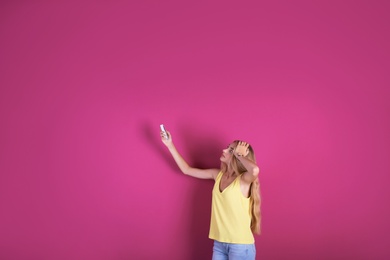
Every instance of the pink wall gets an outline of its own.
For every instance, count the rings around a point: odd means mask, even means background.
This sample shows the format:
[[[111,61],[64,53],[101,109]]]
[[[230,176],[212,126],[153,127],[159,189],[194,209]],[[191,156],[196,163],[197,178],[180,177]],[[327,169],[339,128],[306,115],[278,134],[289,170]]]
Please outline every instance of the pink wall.
[[[159,123],[165,124],[183,155],[192,165],[199,167],[218,167],[221,149],[235,138],[248,140],[255,148],[260,166],[263,202],[263,235],[255,238],[259,259],[390,259],[389,189],[390,169],[389,37],[390,25],[388,1],[308,1],[239,1],[235,2],[193,1],[101,1],[97,4],[85,1],[58,3],[54,1],[2,1],[0,5],[0,211],[0,259],[171,259],[210,259],[213,246],[208,234],[212,181],[202,181],[181,175],[159,138]]]

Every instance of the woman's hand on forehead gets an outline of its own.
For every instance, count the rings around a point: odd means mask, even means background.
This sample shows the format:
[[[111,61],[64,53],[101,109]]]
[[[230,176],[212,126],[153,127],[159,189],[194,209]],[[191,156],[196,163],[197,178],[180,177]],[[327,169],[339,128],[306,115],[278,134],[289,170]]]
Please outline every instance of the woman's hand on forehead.
[[[249,143],[243,141],[239,141],[234,151],[234,154],[238,156],[247,156],[249,152]]]

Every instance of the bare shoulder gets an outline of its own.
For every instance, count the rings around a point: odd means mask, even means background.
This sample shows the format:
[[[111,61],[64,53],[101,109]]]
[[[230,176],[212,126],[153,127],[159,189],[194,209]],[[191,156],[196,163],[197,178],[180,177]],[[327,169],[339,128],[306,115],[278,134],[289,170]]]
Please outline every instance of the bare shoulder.
[[[247,185],[249,185],[254,181],[257,179],[258,175],[258,172],[257,174],[253,174],[248,172],[246,172],[241,175],[241,182]]]
[[[216,179],[218,175],[221,170],[216,168],[211,168],[209,169],[205,169],[204,171],[207,176],[210,176],[207,178],[212,179],[216,180]]]
[[[218,175],[221,170],[220,169],[212,168],[214,169],[209,169],[210,172],[213,177],[214,181],[216,179]]]

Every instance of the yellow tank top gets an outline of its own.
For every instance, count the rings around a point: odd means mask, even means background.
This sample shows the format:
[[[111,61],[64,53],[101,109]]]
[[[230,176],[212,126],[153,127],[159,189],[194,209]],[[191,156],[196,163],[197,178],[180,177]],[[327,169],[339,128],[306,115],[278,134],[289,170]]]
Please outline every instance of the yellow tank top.
[[[243,244],[250,244],[254,243],[254,237],[250,228],[251,221],[250,208],[250,199],[245,197],[242,193],[240,187],[240,182],[241,176],[239,176],[227,187],[221,192],[220,189],[220,182],[223,174],[220,171],[216,179],[212,192],[212,205],[210,229],[209,234],[209,238],[221,242]]]

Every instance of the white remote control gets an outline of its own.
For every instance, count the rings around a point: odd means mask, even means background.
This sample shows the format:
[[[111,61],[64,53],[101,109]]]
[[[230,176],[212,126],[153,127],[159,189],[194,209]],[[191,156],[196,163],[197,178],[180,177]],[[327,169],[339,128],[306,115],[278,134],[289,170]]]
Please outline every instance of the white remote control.
[[[168,134],[166,130],[165,129],[165,128],[163,124],[160,125],[160,129],[163,133],[164,131],[165,139],[168,139]]]

